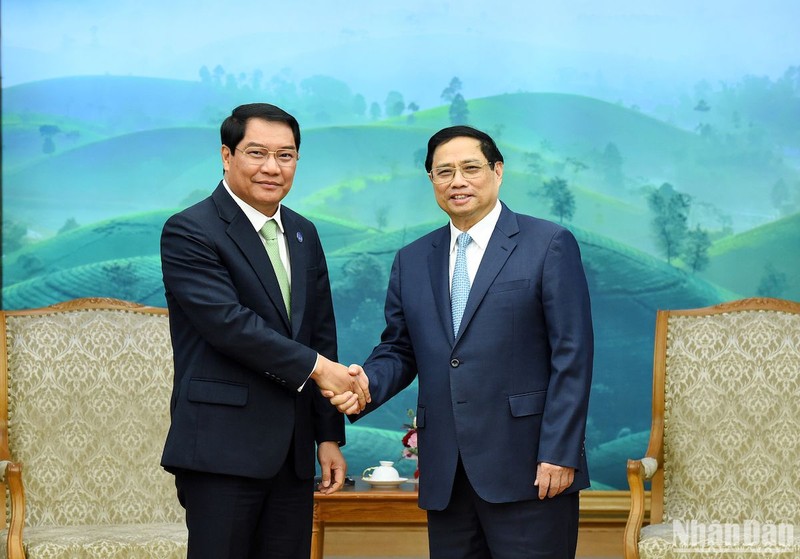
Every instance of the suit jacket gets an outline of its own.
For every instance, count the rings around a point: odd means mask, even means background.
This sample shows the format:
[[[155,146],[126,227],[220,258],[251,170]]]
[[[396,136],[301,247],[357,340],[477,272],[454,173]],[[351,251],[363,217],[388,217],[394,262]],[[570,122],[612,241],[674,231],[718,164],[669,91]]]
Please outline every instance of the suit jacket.
[[[543,220],[514,213],[504,206],[473,282],[457,339],[453,335],[450,306],[449,271],[450,228],[446,225],[399,250],[392,267],[385,308],[386,327],[378,345],[364,365],[370,380],[371,401],[367,414],[419,377],[417,419],[420,478],[419,503],[423,509],[442,510],[448,505],[459,453],[474,489],[486,501],[498,503],[537,499],[538,489],[533,485],[538,461],[576,468],[575,478],[567,493],[588,487],[589,479],[584,448],[584,438],[593,361],[593,335],[589,296],[577,242],[567,229]]]
[[[161,241],[162,266],[174,355],[175,374],[171,403],[171,423],[162,457],[162,465],[169,470],[177,468],[266,479],[275,476],[293,447],[296,474],[304,479],[314,476],[314,441],[345,441],[341,415],[320,394],[315,383],[307,379],[314,366],[317,352],[335,361],[337,357],[336,333],[326,260],[314,224],[282,205],[281,212],[291,265],[291,322],[288,318],[277,279],[258,233],[221,183],[209,198],[171,217],[164,226]]]

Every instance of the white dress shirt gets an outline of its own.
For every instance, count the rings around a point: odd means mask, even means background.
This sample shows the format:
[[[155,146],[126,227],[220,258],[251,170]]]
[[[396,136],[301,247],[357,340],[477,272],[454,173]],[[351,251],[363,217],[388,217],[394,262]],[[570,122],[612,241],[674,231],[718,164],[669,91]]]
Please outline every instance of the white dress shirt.
[[[466,247],[467,272],[472,286],[478,269],[501,212],[502,207],[499,199],[494,208],[482,219],[467,231],[473,241]],[[451,219],[450,224],[451,235],[449,256],[449,287],[452,291],[452,282],[457,252],[457,237],[463,232],[454,226]]]

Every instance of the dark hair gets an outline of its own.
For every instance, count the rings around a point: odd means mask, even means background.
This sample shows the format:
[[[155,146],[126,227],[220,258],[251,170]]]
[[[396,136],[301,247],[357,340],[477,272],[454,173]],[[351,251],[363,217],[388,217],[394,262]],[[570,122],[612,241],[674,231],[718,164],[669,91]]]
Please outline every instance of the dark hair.
[[[459,125],[442,129],[433,135],[428,142],[427,154],[425,162],[425,168],[427,172],[431,172],[434,151],[438,146],[458,137],[467,137],[477,139],[480,143],[481,150],[492,168],[495,162],[504,162],[503,157],[493,139],[487,134],[469,126]]]
[[[251,119],[260,119],[273,122],[281,122],[287,124],[292,131],[296,148],[299,152],[300,144],[300,129],[297,120],[290,114],[276,106],[265,103],[253,103],[236,107],[229,116],[223,122],[220,129],[221,143],[229,148],[232,153],[244,137],[247,123]]]

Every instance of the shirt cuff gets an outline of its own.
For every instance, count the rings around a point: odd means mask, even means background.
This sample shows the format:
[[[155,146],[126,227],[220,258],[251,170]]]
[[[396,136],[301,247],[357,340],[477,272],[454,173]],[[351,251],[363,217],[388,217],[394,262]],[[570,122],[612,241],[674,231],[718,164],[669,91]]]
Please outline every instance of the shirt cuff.
[[[299,392],[301,392],[308,381],[309,378],[310,380],[311,375],[316,368],[318,364],[319,358],[319,354],[317,354],[317,355],[314,366],[311,371],[307,377],[306,381],[296,390]]]

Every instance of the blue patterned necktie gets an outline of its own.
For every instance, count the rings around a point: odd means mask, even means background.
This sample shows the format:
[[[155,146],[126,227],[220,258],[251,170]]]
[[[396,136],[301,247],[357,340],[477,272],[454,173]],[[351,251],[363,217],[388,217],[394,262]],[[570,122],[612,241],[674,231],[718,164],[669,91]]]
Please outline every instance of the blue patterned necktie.
[[[457,239],[457,252],[451,288],[451,308],[454,336],[458,335],[460,325],[468,297],[470,288],[470,282],[467,269],[466,254],[466,248],[473,241],[468,233],[461,233]]]
[[[260,230],[266,242],[266,249],[276,275],[288,316],[291,316],[290,303],[290,289],[287,272],[280,256],[277,238],[277,222],[270,218]]]

